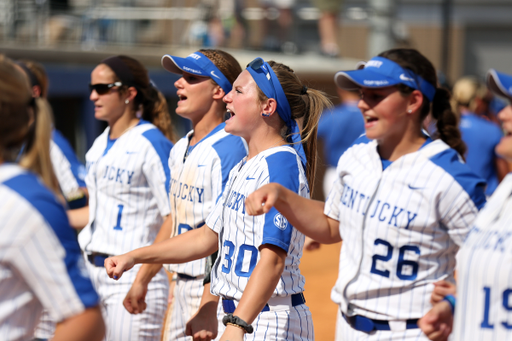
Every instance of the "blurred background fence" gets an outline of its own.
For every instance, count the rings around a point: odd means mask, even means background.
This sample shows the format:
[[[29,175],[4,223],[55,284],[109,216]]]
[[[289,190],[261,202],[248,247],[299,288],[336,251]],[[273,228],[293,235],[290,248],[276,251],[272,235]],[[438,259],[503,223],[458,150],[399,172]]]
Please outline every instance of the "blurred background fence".
[[[148,68],[153,79],[166,96],[172,109],[176,100],[174,86],[175,76],[161,70],[160,59],[164,53],[185,56],[201,47],[222,48],[228,50],[244,65],[257,55],[289,64],[307,82],[332,94],[336,103],[335,90],[332,78],[336,70],[353,68],[357,60],[364,60],[386,48],[397,46],[416,48],[428,57],[442,73],[443,79],[450,83],[467,74],[482,77],[490,67],[512,74],[512,0],[344,0],[335,15],[335,38],[339,54],[325,55],[320,46],[319,21],[323,14],[312,0],[25,0],[0,0],[0,52],[14,59],[30,59],[43,63],[48,72],[50,80],[49,99],[54,107],[56,127],[67,136],[81,158],[104,126],[93,118],[87,86],[91,70],[101,59],[114,54],[128,54],[142,61]],[[187,123],[174,116],[179,136],[188,129]]]

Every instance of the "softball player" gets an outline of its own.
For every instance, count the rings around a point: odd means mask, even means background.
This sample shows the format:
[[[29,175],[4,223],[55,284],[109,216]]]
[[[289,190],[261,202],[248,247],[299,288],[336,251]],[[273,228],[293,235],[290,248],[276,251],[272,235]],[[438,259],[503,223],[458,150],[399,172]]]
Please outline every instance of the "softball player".
[[[72,209],[82,207],[87,204],[85,178],[85,167],[78,160],[70,144],[60,132],[53,128],[50,135],[50,127],[52,119],[51,107],[46,98],[48,87],[48,80],[44,68],[41,64],[28,60],[16,61],[17,66],[21,67],[29,80],[32,90],[32,96],[37,99],[38,107],[37,125],[34,144],[38,147],[27,154],[26,159],[22,159],[21,164],[28,168],[38,171],[46,185],[58,195],[62,195],[67,204],[67,207]],[[45,309],[34,335],[36,340],[46,340],[51,338],[55,331],[55,324]],[[47,125],[46,130],[43,125]],[[60,238],[58,231],[56,232]]]
[[[459,153],[446,143],[459,146],[460,138],[450,109],[447,92],[435,88],[436,74],[432,64],[415,50],[397,49],[387,51],[369,61],[363,69],[336,73],[335,82],[341,88],[360,88],[362,97],[359,103],[365,122],[366,136],[358,140],[340,158],[337,169],[338,178],[325,204],[304,199],[274,184],[261,189],[247,198],[246,205],[249,214],[260,214],[275,206],[292,224],[312,238],[322,243],[344,241],[340,256],[339,277],[331,295],[333,301],[339,305],[343,318],[339,319],[337,329],[337,340],[417,340],[426,339],[417,325],[417,320],[430,309],[430,295],[437,280],[446,279],[452,282],[456,252],[467,234],[478,211],[485,203],[484,182],[475,176],[461,160]],[[432,140],[422,132],[422,122],[432,105],[441,139]]]
[[[162,59],[162,66],[170,72],[182,75],[175,83],[179,100],[176,114],[190,120],[194,129],[178,141],[171,151],[169,161],[171,178],[169,196],[171,207],[171,216],[175,236],[203,226],[208,215],[221,195],[227,181],[230,170],[247,154],[245,142],[239,137],[225,133],[223,120],[226,110],[226,106],[222,99],[232,88],[232,83],[241,71],[239,64],[230,54],[219,50],[200,50],[184,58],[166,55]],[[174,300],[168,316],[164,334],[164,340],[191,340],[186,336],[187,322],[198,311],[203,293],[203,281],[205,273],[205,260],[202,259],[178,265],[165,266],[177,275],[174,291]],[[152,265],[145,265],[141,268],[131,291],[125,300],[130,301],[129,308],[137,306],[147,285],[147,280],[161,267]],[[166,235],[156,240],[167,240],[171,235]],[[190,335],[200,331],[191,328]],[[214,313],[211,318],[218,320]],[[222,330],[223,324],[218,326]]]
[[[0,245],[0,313],[0,334],[3,340],[24,340],[31,339],[43,307],[48,310],[56,321],[66,321],[60,327],[55,339],[78,340],[100,340],[104,334],[104,326],[98,306],[99,300],[86,271],[76,239],[76,234],[69,226],[65,211],[54,195],[43,185],[35,175],[12,163],[26,137],[30,118],[38,114],[34,110],[36,106],[29,107],[31,96],[24,77],[9,60],[0,55],[0,193],[3,203],[0,207],[0,230],[2,234]]]
[[[54,128],[52,128],[50,137],[46,129],[37,128],[35,145],[38,147],[32,151],[33,155],[25,155],[25,159],[20,160],[22,165],[34,170],[40,174],[49,188],[56,191],[59,195],[63,195],[67,203],[68,207],[72,209],[82,207],[87,204],[85,177],[85,168],[76,156],[71,146],[64,136]],[[20,67],[26,75],[30,83],[33,97],[37,98],[38,108],[38,124],[44,125],[53,126],[53,119],[50,105],[46,98],[48,90],[48,79],[44,67],[40,64],[36,62],[28,60],[16,61],[16,65]]]
[[[509,173],[498,187],[474,222],[474,226],[460,250],[457,259],[457,305],[453,296],[449,296],[435,306],[420,322],[423,330],[433,340],[445,340],[451,329],[453,309],[455,308],[455,318],[453,340],[512,340],[512,334],[510,326],[510,296],[512,292],[511,267],[512,261],[511,254],[512,248],[510,243],[512,220],[512,178]],[[512,161],[512,143],[510,136],[512,129],[512,106],[508,105],[497,115],[503,124],[505,135],[496,147],[496,153],[508,161]],[[512,100],[512,76],[491,69],[487,75],[487,84],[494,93]]]
[[[242,72],[233,85],[233,89],[224,99],[231,117],[226,123],[226,131],[244,138],[249,145],[249,154],[231,172],[223,195],[206,221],[206,226],[147,248],[138,249],[126,255],[110,258],[105,262],[108,275],[118,280],[125,269],[131,268],[134,263],[163,261],[173,263],[179,263],[204,256],[218,248],[219,256],[213,267],[211,289],[213,294],[221,296],[225,315],[223,321],[227,326],[220,340],[286,340],[297,339],[310,340],[314,339],[312,320],[303,296],[304,278],[300,273],[299,266],[305,236],[296,230],[275,210],[264,216],[248,217],[244,200],[256,188],[275,180],[300,195],[309,197],[308,181],[314,178],[316,149],[316,128],[320,114],[330,103],[322,93],[305,87],[289,67],[275,62],[266,63],[258,57]],[[296,122],[300,117],[307,123],[301,132]]]
[[[132,272],[121,281],[113,282],[106,276],[103,266],[104,260],[111,255],[121,254],[139,247],[152,244],[170,210],[168,196],[170,177],[168,158],[172,144],[157,127],[148,121],[169,122],[168,112],[159,110],[161,97],[151,84],[146,69],[135,59],[124,56],[114,56],[104,60],[92,71],[90,88],[91,92],[90,99],[95,103],[95,118],[109,122],[109,126],[95,141],[86,155],[87,167],[86,183],[89,194],[89,213],[88,224],[79,235],[79,243],[85,254],[87,266],[94,284],[101,298],[104,315],[106,320],[108,340],[137,340],[141,339],[160,340],[168,293],[168,279],[162,268],[149,284],[146,298],[147,308],[143,314],[131,315],[123,307],[123,301],[135,278],[136,272]],[[170,125],[158,127],[167,133],[170,129]],[[135,113],[140,110],[143,114],[140,119]]]

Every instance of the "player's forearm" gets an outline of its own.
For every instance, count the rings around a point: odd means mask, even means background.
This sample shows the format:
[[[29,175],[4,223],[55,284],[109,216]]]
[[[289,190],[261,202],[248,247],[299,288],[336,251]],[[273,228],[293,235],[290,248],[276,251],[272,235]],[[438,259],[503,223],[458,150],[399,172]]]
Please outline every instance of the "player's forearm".
[[[285,251],[273,245],[267,245],[262,247],[260,260],[258,262],[243,293],[243,295],[233,315],[238,316],[247,323],[251,324],[265,306],[272,295],[278,283],[284,269],[286,255]]]
[[[101,312],[99,307],[95,307],[87,309],[82,313],[69,318],[62,322],[57,324],[55,335],[52,341],[98,341],[102,340],[105,334],[105,327]]]
[[[86,206],[81,208],[69,210],[67,211],[67,215],[69,220],[70,226],[76,229],[80,229],[85,227],[88,223],[89,217],[89,206]]]
[[[192,230],[174,237],[152,245],[131,251],[129,255],[134,260],[135,264],[143,263],[152,264],[179,264],[206,257],[217,250],[218,246],[217,241],[217,234],[205,225],[199,229]]]
[[[338,226],[335,221],[324,214],[324,202],[305,198],[290,190],[278,184],[279,193],[278,198],[275,204],[275,208],[284,215],[288,222],[305,235],[323,244],[329,244],[341,241]]]
[[[152,279],[160,270],[162,266],[161,264],[144,264],[139,270],[136,277],[135,281],[145,285],[149,284]],[[167,215],[155,239],[153,244],[168,240],[171,236],[173,223],[171,215]]]

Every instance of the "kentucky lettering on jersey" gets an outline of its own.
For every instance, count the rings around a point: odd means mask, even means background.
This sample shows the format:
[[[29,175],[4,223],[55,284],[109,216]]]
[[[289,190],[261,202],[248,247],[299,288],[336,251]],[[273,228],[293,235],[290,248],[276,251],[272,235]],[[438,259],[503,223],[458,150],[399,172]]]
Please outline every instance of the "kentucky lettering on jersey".
[[[170,209],[168,193],[170,181],[170,171],[168,165],[168,156],[173,144],[151,123],[141,120],[139,124],[122,135],[116,140],[109,140],[109,127],[98,137],[86,155],[87,165],[86,181],[90,196],[89,201],[89,223],[79,235],[80,246],[87,253],[95,252],[116,255],[128,252],[134,249],[152,244],[163,222],[163,218],[170,213]]]
[[[112,181],[123,184],[124,183],[128,185],[132,184],[131,183],[132,178],[135,172],[133,171],[128,170],[119,168],[117,168],[113,166],[106,165],[106,166],[103,178]]]
[[[433,287],[432,283],[440,279],[454,280],[455,255],[470,229],[478,211],[485,203],[484,182],[471,172],[467,166],[461,162],[457,153],[440,140],[433,141],[429,140],[416,152],[404,155],[383,169],[382,161],[377,151],[377,142],[361,137],[340,158],[337,170],[338,177],[328,197],[324,213],[339,222],[340,234],[344,242],[340,255],[339,277],[331,295],[334,302],[339,304],[343,312],[380,320],[403,320],[421,318],[430,308],[430,295]]]
[[[177,200],[186,200],[190,202],[204,203],[204,188],[198,188],[188,184],[180,182],[176,178],[171,178],[171,195]]]
[[[242,214],[245,214],[245,201],[246,197],[243,193],[239,193],[235,191],[230,191],[230,193],[228,193],[227,198],[223,205],[233,210],[237,211],[241,211]]]
[[[300,273],[299,267],[304,241],[304,235],[297,230],[273,207],[266,215],[256,216],[247,216],[245,209],[245,198],[258,188],[271,182],[276,182],[304,197],[309,198],[309,189],[307,181],[300,159],[294,149],[289,146],[281,146],[266,150],[248,160],[244,160],[232,170],[223,195],[206,221],[207,225],[219,235],[219,248],[218,257],[212,269],[211,291],[216,295],[235,300],[240,300],[251,275],[260,258],[259,246],[267,244],[278,246],[287,252],[283,273],[272,296],[286,296],[304,291],[305,278]]]
[[[370,220],[374,218],[382,222],[387,221],[387,225],[391,225],[398,227],[398,223],[406,229],[407,229],[412,222],[417,217],[417,213],[413,213],[401,207],[377,200],[368,211],[368,207],[370,196],[363,194],[347,185],[346,185],[343,190],[341,197],[341,203],[345,206],[359,213],[361,208],[361,214],[364,215],[368,212],[374,212],[369,215]]]
[[[178,141],[171,151],[169,159],[169,165],[171,173],[171,179],[169,197],[175,229],[175,234],[180,234],[203,226],[207,217],[222,194],[228,178],[230,170],[247,154],[245,142],[242,138],[226,133],[224,129],[225,124],[223,123],[218,126],[194,146],[189,146],[189,141],[193,135],[193,131],[189,132],[186,136]],[[202,259],[182,264],[165,265],[171,271],[195,277],[204,275],[206,260]]]

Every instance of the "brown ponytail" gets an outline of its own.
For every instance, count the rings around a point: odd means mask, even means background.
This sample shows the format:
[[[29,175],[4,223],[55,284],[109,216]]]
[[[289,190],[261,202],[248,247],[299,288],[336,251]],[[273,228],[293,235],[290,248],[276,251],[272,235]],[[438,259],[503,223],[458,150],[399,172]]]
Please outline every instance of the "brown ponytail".
[[[432,116],[437,122],[437,137],[439,138],[460,154],[464,158],[466,150],[465,144],[462,140],[460,131],[458,127],[458,120],[456,115],[453,111],[450,102],[450,95],[448,91],[442,88],[437,88],[432,103],[423,95],[423,104],[420,113],[420,117],[422,121],[426,118],[432,109]],[[433,85],[437,85],[437,75],[434,67],[429,60],[416,50],[412,49],[391,49],[378,55],[391,60],[403,67],[412,71]],[[402,93],[407,94],[411,93],[413,89],[400,83],[397,87]]]
[[[436,131],[437,136],[460,154],[464,158],[467,149],[465,144],[462,140],[460,131],[458,127],[459,122],[458,117],[453,111],[450,101],[450,93],[445,88],[437,88],[432,105],[432,116],[436,121],[437,133]]]
[[[153,86],[150,80],[147,69],[137,60],[128,56],[120,55],[118,57],[129,69],[133,77],[133,84],[123,85],[120,90],[122,92],[127,90],[128,86],[134,86],[137,90],[137,94],[132,104],[134,113],[140,110],[142,119],[146,120],[152,123],[170,140],[174,142],[176,140],[171,121],[171,119],[165,97]],[[117,74],[114,81],[122,81]]]
[[[301,137],[303,146],[307,160],[306,174],[309,184],[311,193],[313,193],[316,172],[317,156],[317,129],[319,120],[322,112],[327,108],[332,107],[332,103],[323,92],[313,89],[305,87],[292,69],[283,64],[272,61],[267,62],[272,68],[276,75],[284,91],[290,106],[292,114],[292,119],[297,121],[301,130]],[[258,88],[259,95],[261,100],[267,99],[262,91]],[[284,125],[283,137],[287,138],[290,134]]]

